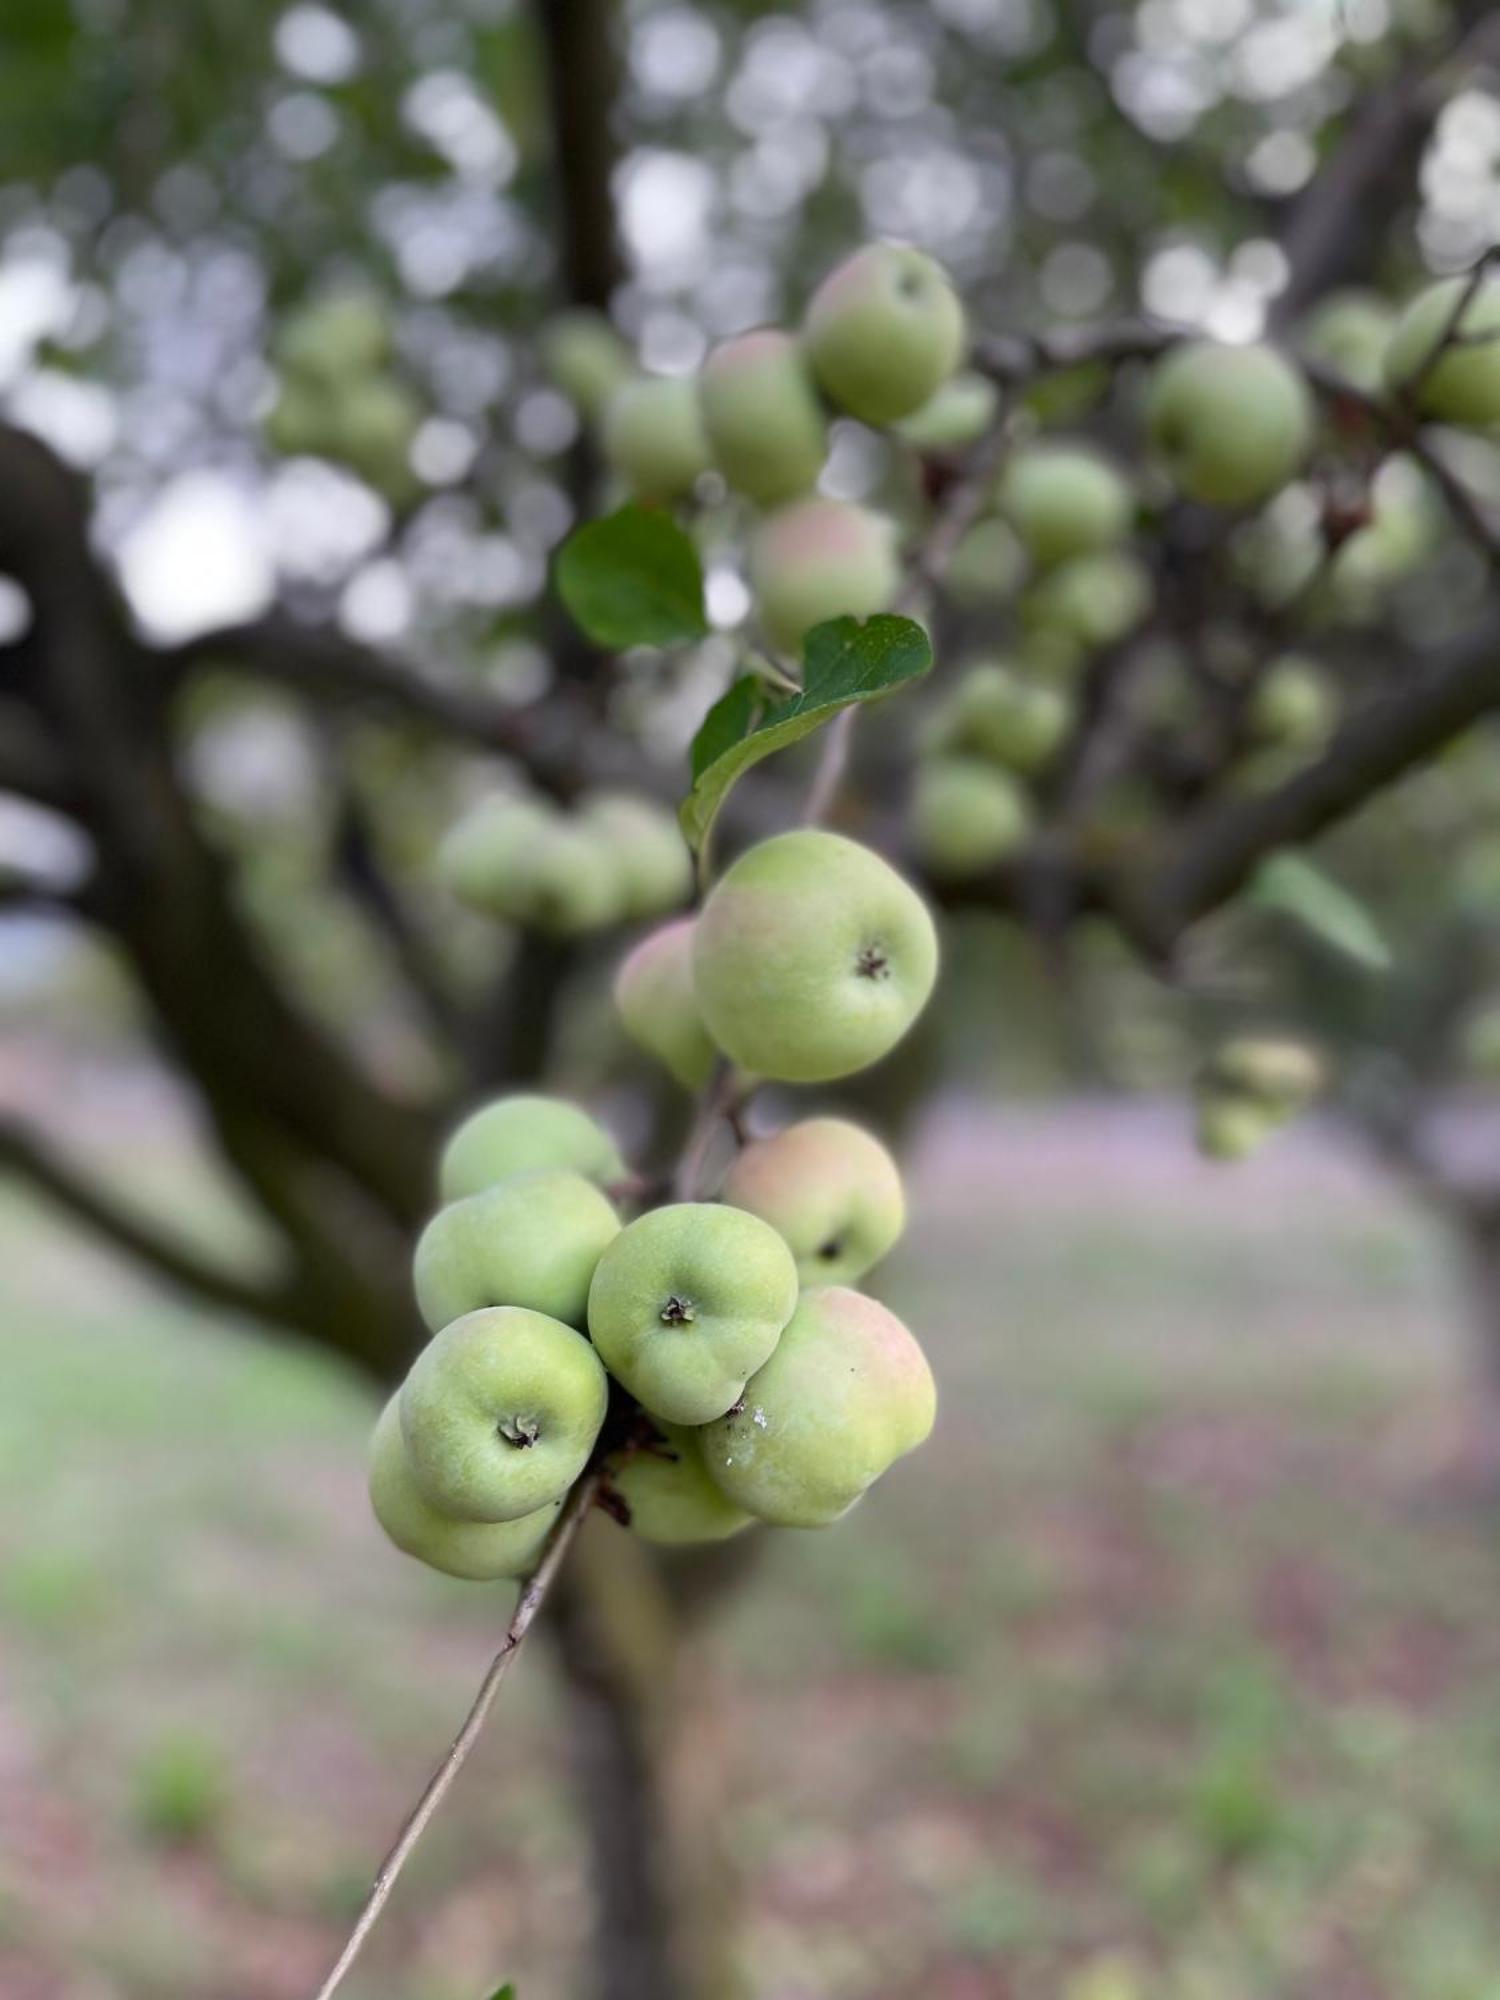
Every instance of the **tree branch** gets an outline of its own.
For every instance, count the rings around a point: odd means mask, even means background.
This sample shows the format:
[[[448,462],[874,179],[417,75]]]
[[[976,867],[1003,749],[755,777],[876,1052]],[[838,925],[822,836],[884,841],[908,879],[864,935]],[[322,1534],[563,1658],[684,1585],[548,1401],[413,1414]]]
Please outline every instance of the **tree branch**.
[[[14,1174],[115,1248],[148,1266],[161,1279],[221,1306],[270,1322],[286,1317],[291,1286],[236,1273],[160,1233],[154,1226],[128,1213],[91,1180],[63,1160],[17,1120],[0,1115],[0,1171]]]
[[[585,1474],[576,1484],[551,1533],[536,1571],[523,1589],[501,1645],[490,1666],[454,1742],[427,1785],[379,1870],[349,1939],[316,1995],[316,2000],[329,2000],[342,1984],[386,1904],[409,1858],[474,1748],[508,1670],[537,1617],[595,1499],[601,1478],[597,1470]]]

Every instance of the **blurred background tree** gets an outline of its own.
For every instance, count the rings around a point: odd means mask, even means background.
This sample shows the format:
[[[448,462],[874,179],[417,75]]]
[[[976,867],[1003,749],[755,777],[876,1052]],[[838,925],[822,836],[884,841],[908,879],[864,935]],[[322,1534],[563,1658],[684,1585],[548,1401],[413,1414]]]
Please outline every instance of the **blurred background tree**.
[[[505,770],[565,801],[609,778],[672,797],[691,731],[730,670],[747,596],[730,548],[708,552],[713,638],[685,655],[606,662],[561,620],[546,591],[551,553],[602,490],[586,420],[548,371],[563,310],[606,310],[647,368],[688,372],[718,336],[796,313],[825,266],[869,233],[914,239],[946,262],[969,300],[987,368],[1040,423],[1079,424],[1131,455],[1132,360],[1090,340],[1143,315],[1241,341],[1266,331],[1307,344],[1316,306],[1352,286],[1388,301],[1487,252],[1496,233],[1500,36],[1488,7],[1431,0],[1147,0],[1137,7],[1076,0],[820,0],[789,7],[634,0],[389,0],[362,8],[20,0],[0,25],[0,832],[11,1015],[149,1054],[185,1091],[202,1157],[241,1205],[244,1255],[196,1240],[50,1136],[23,1093],[0,1138],[5,1162],[89,1228],[217,1307],[313,1340],[384,1383],[415,1341],[406,1267],[442,1122],[488,1086],[545,1077],[606,1099],[643,1154],[665,1158],[681,1125],[603,1017],[613,945],[497,931],[455,909],[430,867],[441,832]],[[1150,616],[1089,651],[1073,746],[1039,791],[1040,833],[1012,865],[938,891],[956,907],[952,999],[912,1053],[873,1082],[894,1119],[942,1066],[1180,1085],[1224,1032],[1272,1018],[1326,1043],[1351,1117],[1457,1218],[1493,1317],[1500,1185],[1444,1109],[1454,1083],[1493,1063],[1495,744],[1464,730],[1500,697],[1494,513],[1500,470],[1488,441],[1424,447],[1388,504],[1375,478],[1391,441],[1333,382],[1337,464],[1248,522],[1152,498]],[[599,1992],[612,2000],[718,1989],[719,1891],[682,1897],[703,1935],[673,1940],[666,1853],[713,1859],[699,1822],[685,1844],[666,1831],[674,1621],[710,1599],[738,1556],[659,1572],[618,1547],[580,1564],[556,1622],[573,1697],[600,1902]],[[1245,908],[1184,937],[1277,847],[1311,838],[1416,764],[1426,766],[1341,833],[1323,860],[1388,945],[1392,969],[1360,963],[1306,908]],[[1017,617],[1000,544],[979,540],[933,617],[945,660],[1010,645]],[[1253,692],[1296,641],[1348,742],[1315,727],[1292,756],[1254,761]],[[862,732],[850,817],[900,842],[905,745],[878,725]],[[837,491],[925,503],[887,443],[843,425],[829,475]],[[1359,539],[1387,503],[1398,548]],[[1322,542],[1311,584],[1292,558]],[[1176,989],[1146,988],[1141,953]]]

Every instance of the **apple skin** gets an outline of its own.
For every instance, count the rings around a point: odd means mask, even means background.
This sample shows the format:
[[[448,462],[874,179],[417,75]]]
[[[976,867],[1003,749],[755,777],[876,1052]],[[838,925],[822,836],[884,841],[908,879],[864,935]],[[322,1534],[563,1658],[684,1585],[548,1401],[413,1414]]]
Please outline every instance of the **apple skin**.
[[[532,1513],[504,1522],[459,1520],[432,1507],[415,1483],[401,1430],[398,1397],[391,1398],[376,1425],[370,1452],[369,1489],[372,1508],[384,1533],[397,1549],[448,1575],[473,1582],[524,1578],[531,1575],[564,1502],[561,1496]]]
[[[601,443],[605,460],[639,499],[666,503],[687,497],[710,464],[709,448],[700,417],[696,383],[692,378],[640,376],[620,386],[610,398],[603,419]]]
[[[654,930],[634,947],[617,972],[614,984],[614,1000],[625,1029],[635,1043],[658,1060],[678,1082],[691,1091],[701,1090],[712,1072],[718,1051],[704,1026],[693,983],[693,919],[681,918]]]
[[[823,829],[798,829],[762,842],[739,857],[715,885],[695,924],[694,982],[706,1027],[721,1050],[748,1073],[782,1081],[819,1082],[854,1073],[881,1059],[907,1032],[930,997],[938,969],[938,943],[931,915],[917,892],[874,851]]]
[[[374,294],[353,288],[330,293],[286,318],[276,341],[277,360],[285,369],[315,387],[342,390],[353,377],[376,373],[389,363],[392,350],[390,316],[385,306]]]
[[[545,1169],[571,1170],[602,1188],[625,1178],[626,1167],[614,1139],[580,1107],[565,1100],[540,1094],[516,1093],[497,1098],[471,1112],[452,1133],[444,1146],[439,1169],[439,1197],[445,1204],[480,1192],[518,1174]]]
[[[927,1439],[936,1415],[936,1389],[923,1352],[901,1321],[875,1300],[843,1286],[805,1290],[773,1356],[746,1386],[742,1405],[702,1430],[700,1443],[712,1479],[734,1503],[773,1525],[796,1527],[826,1526],[848,1510],[895,1461]]]
[[[703,422],[713,460],[730,486],[764,507],[787,501],[813,488],[828,454],[827,426],[805,356],[796,338],[778,329],[762,328],[724,342],[710,354],[700,376],[699,393]]]
[[[1067,690],[1027,677],[1000,661],[977,664],[964,675],[939,721],[938,747],[972,751],[1022,775],[1031,775],[1050,764],[1066,742],[1074,722],[1076,703]]]
[[[550,319],[543,330],[541,342],[543,365],[552,382],[590,423],[599,421],[613,393],[636,374],[630,349],[604,314],[582,308],[561,312]]]
[[[748,555],[749,581],[759,616],[774,646],[799,658],[802,639],[813,626],[846,615],[863,618],[886,609],[894,599],[900,583],[895,524],[884,516],[849,502],[814,497],[792,502],[763,518],[751,538]]]
[[[1025,793],[1009,773],[973,756],[942,756],[925,761],[918,769],[912,796],[911,831],[914,850],[935,878],[958,880],[982,875],[1012,856],[1027,842],[1033,818]]]
[[[525,909],[529,898],[532,860],[539,844],[546,838],[556,814],[539,801],[504,792],[491,794],[461,816],[444,836],[438,851],[436,867],[439,878],[457,899],[487,915],[515,921]]]
[[[1229,1091],[1211,1089],[1200,1093],[1196,1105],[1196,1140],[1199,1151],[1205,1158],[1222,1161],[1233,1161],[1247,1158],[1262,1147],[1272,1135],[1276,1121],[1256,1099]]]
[[[1045,441],[1015,450],[999,478],[996,497],[1001,512],[1010,521],[1037,567],[1048,568],[1068,558],[1112,547],[1128,535],[1134,512],[1134,499],[1128,484],[1114,466],[1091,448],[1057,441]]]
[[[476,1310],[442,1329],[417,1356],[399,1396],[401,1430],[414,1483],[429,1506],[460,1520],[515,1521],[562,1498],[584,1469],[604,1421],[609,1391],[604,1367],[586,1338],[560,1321],[516,1306]]]
[[[656,916],[681,906],[690,896],[693,884],[693,859],[674,815],[651,799],[632,793],[603,792],[586,796],[580,806],[580,822],[593,833],[603,836],[617,880],[623,917],[632,920]]]
[[[1144,618],[1152,602],[1153,588],[1149,570],[1139,559],[1123,550],[1105,550],[1069,558],[1041,576],[1027,592],[1020,610],[1030,632],[1056,635],[1087,650],[1102,648],[1124,637]]]
[[[1463,311],[1459,330],[1470,344],[1452,347],[1433,360],[1469,283],[1468,277],[1453,277],[1426,288],[1409,303],[1396,323],[1385,358],[1385,385],[1394,396],[1414,395],[1418,410],[1427,417],[1458,426],[1487,427],[1500,422],[1500,280],[1484,278]]]
[[[803,1284],[851,1284],[883,1258],[899,1238],[905,1225],[905,1200],[897,1165],[880,1141],[856,1124],[832,1116],[805,1120],[745,1146],[733,1163],[722,1187],[722,1199],[767,1221],[790,1246]]]
[[[918,249],[877,242],[855,253],[824,279],[807,307],[804,335],[812,369],[826,395],[851,414],[871,425],[889,425],[920,411],[959,368],[967,345],[964,310],[945,271]]]
[[[696,1429],[658,1422],[659,1438],[634,1452],[610,1476],[611,1490],[628,1507],[630,1528],[646,1542],[666,1546],[684,1546],[722,1541],[752,1525],[753,1517],[733,1504],[716,1486],[704,1466]]]
[[[769,1357],[797,1302],[798,1280],[791,1250],[762,1219],[726,1205],[678,1202],[647,1212],[623,1229],[598,1262],[588,1302],[588,1326],[595,1348],[610,1371],[654,1418],[697,1426],[726,1411],[741,1393],[749,1376]]]
[[[1245,722],[1250,733],[1259,744],[1288,749],[1313,748],[1325,741],[1337,721],[1337,700],[1327,680],[1314,663],[1287,654],[1271,663],[1254,688],[1246,707]]]
[[[576,1326],[583,1323],[593,1271],[605,1248],[619,1232],[620,1222],[610,1202],[593,1183],[567,1170],[545,1169],[515,1176],[440,1209],[422,1231],[414,1256],[415,1291],[422,1318],[432,1332],[484,1307],[517,1306]]]
[[[1396,316],[1388,302],[1376,293],[1350,287],[1327,294],[1310,313],[1300,329],[1298,344],[1302,352],[1331,366],[1354,387],[1372,395],[1382,387],[1385,359]]]
[[[910,416],[900,421],[896,428],[903,441],[923,454],[960,451],[990,431],[999,414],[1000,394],[992,380],[977,373],[967,372],[954,376]]]
[[[1212,1057],[1207,1073],[1208,1084],[1254,1099],[1266,1112],[1281,1121],[1292,1116],[1315,1096],[1324,1083],[1324,1067],[1315,1051],[1306,1044],[1283,1037],[1264,1035],[1241,1035],[1224,1042]]]
[[[1308,454],[1314,437],[1314,411],[1303,375],[1277,351],[1265,346],[1229,346],[1203,340],[1182,343],[1157,364],[1148,392],[1146,414],[1150,435],[1182,493],[1204,504],[1239,508],[1262,502],[1293,478]]]

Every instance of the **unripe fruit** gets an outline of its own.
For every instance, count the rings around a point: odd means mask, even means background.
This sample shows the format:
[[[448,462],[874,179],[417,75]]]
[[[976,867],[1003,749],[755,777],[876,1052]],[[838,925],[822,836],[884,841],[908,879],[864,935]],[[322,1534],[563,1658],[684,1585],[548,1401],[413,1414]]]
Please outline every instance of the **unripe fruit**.
[[[660,1423],[658,1439],[632,1453],[610,1479],[611,1490],[628,1510],[630,1528],[646,1542],[663,1545],[693,1545],[723,1540],[751,1525],[753,1517],[734,1505],[712,1481],[704,1464],[695,1429]]]
[[[635,374],[634,363],[629,349],[608,319],[600,313],[582,309],[558,313],[544,327],[541,342],[542,361],[551,380],[591,423],[600,419],[613,393]]]
[[[846,838],[814,828],[780,834],[742,854],[714,887],[694,928],[694,981],[707,1030],[726,1055],[751,1074],[787,1081],[816,1082],[850,1074],[880,1059],[906,1033],[932,993],[939,954],[933,921],[921,898],[878,854]]]
[[[803,351],[792,335],[766,327],[721,343],[710,355],[701,374],[698,395],[712,459],[729,484],[763,506],[795,498],[815,485],[827,454],[827,427]]]
[[[522,1093],[502,1097],[475,1110],[456,1128],[443,1149],[439,1172],[439,1194],[444,1204],[477,1193],[515,1175],[549,1168],[569,1170],[602,1187],[621,1180],[627,1169],[611,1136],[580,1107],[559,1098]]]
[[[598,793],[585,798],[581,808],[582,824],[606,840],[627,919],[656,916],[681,905],[691,893],[693,878],[692,858],[675,816],[651,799],[628,793]]]
[[[440,1209],[423,1231],[415,1250],[414,1275],[418,1309],[433,1332],[483,1307],[516,1306],[581,1326],[596,1264],[621,1227],[612,1205],[594,1184],[566,1170],[546,1169],[510,1178]]]
[[[639,377],[621,386],[610,398],[603,421],[602,448],[606,460],[640,499],[664,502],[686,497],[710,464],[707,440],[700,417],[696,382],[688,377]]]
[[[980,609],[1011,600],[1026,575],[1027,563],[1023,548],[1009,523],[994,516],[980,519],[961,539],[948,563],[944,577],[945,593],[959,608]]]
[[[894,524],[884,516],[848,502],[811,497],[785,506],[765,518],[756,528],[749,547],[749,579],[758,612],[774,645],[786,652],[799,654],[803,636],[814,626],[845,615],[863,618],[886,609],[895,597],[900,580]]]
[[[1283,748],[1312,748],[1326,739],[1337,719],[1337,704],[1330,686],[1314,664],[1289,655],[1272,663],[1260,678],[1250,695],[1245,718],[1249,732],[1258,743]]]
[[[1389,304],[1377,294],[1351,288],[1330,293],[1312,310],[1300,332],[1299,345],[1304,353],[1329,364],[1354,387],[1371,394],[1380,388],[1395,316]]]
[[[529,897],[532,857],[554,822],[552,810],[536,801],[503,792],[488,796],[450,827],[439,848],[436,867],[439,878],[452,893],[467,905],[491,916],[514,918]]]
[[[874,425],[890,424],[919,411],[954,373],[963,358],[966,338],[963,308],[944,270],[921,251],[891,244],[873,244],[854,254],[825,278],[808,305],[804,337],[814,373],[827,395],[857,418]]]
[[[1196,1138],[1199,1151],[1207,1158],[1228,1161],[1243,1159],[1257,1151],[1271,1137],[1276,1122],[1263,1105],[1252,1098],[1228,1091],[1210,1090],[1199,1095],[1196,1108]]]
[[[696,1426],[724,1413],[740,1395],[749,1376],[767,1360],[797,1302],[798,1280],[791,1252],[775,1231],[757,1217],[727,1206],[683,1202],[649,1211],[623,1229],[599,1261],[589,1298],[588,1321],[593,1344],[611,1372],[654,1417]]]
[[[1034,632],[1054,633],[1087,649],[1103,648],[1126,636],[1145,616],[1152,602],[1153,588],[1149,571],[1138,559],[1121,551],[1103,551],[1070,559],[1043,575],[1025,596],[1022,615]]]
[[[659,928],[638,943],[619,968],[614,985],[614,999],[627,1033],[689,1090],[699,1090],[707,1081],[716,1060],[716,1049],[702,1021],[693,981],[693,919],[683,918]]]
[[[353,379],[334,394],[330,410],[333,429],[328,450],[385,496],[398,502],[409,498],[420,488],[410,462],[411,448],[422,419],[422,407],[410,390],[392,378],[377,375]]]
[[[583,1471],[603,1422],[608,1400],[608,1380],[596,1352],[579,1332],[541,1313],[510,1307],[473,1312],[442,1329],[417,1356],[399,1396],[401,1429],[414,1482],[429,1505],[460,1520],[515,1521],[560,1499]]]
[[[942,386],[926,403],[896,426],[905,443],[922,453],[959,451],[983,436],[993,427],[999,411],[999,392],[991,380],[976,373],[961,373]]]
[[[1206,504],[1232,507],[1252,505],[1267,498],[1294,476],[1311,448],[1314,410],[1303,376],[1276,351],[1264,346],[1226,346],[1198,340],[1173,349],[1156,367],[1147,398],[1147,426],[1177,485],[1188,496]]]
[[[1047,766],[1061,749],[1072,728],[1075,710],[1074,698],[1063,689],[1025,677],[999,662],[978,664],[963,677],[942,720],[942,745],[974,751],[1026,776]]]
[[[1396,396],[1411,394],[1420,413],[1450,424],[1481,427],[1500,423],[1500,281],[1486,277],[1463,308],[1457,329],[1459,340],[1449,347],[1443,345],[1470,284],[1469,277],[1454,277],[1427,288],[1408,305],[1396,323],[1385,358],[1385,384]]]
[[[561,1496],[532,1513],[504,1522],[457,1520],[430,1505],[415,1482],[400,1425],[399,1396],[389,1401],[377,1424],[372,1441],[369,1474],[370,1501],[378,1523],[396,1548],[437,1570],[462,1579],[484,1581],[526,1577],[532,1572],[563,1503]]]
[[[803,1284],[846,1284],[854,1282],[889,1252],[905,1226],[905,1203],[899,1172],[887,1149],[872,1135],[842,1118],[822,1117],[804,1121],[746,1146],[733,1163],[723,1186],[722,1199],[767,1221],[790,1246]]]
[[[1129,531],[1134,510],[1132,492],[1116,469],[1091,448],[1057,442],[1045,442],[1015,450],[1001,476],[996,495],[1000,510],[1013,525],[1036,565],[1045,568],[1072,557],[1107,548],[1122,540]]]
[[[732,1501],[764,1520],[780,1526],[816,1527],[835,1521],[898,1459],[928,1437],[935,1417],[936,1391],[926,1358],[907,1328],[877,1301],[842,1286],[806,1290],[772,1357],[747,1385],[742,1406],[703,1430],[700,1447],[711,1476]]]
[[[513,920],[556,936],[575,936],[619,922],[622,915],[622,885],[616,863],[616,852],[601,829],[557,817],[544,827],[519,875],[524,891]]]
[[[1290,1117],[1305,1106],[1324,1083],[1324,1067],[1316,1053],[1304,1044],[1279,1037],[1244,1035],[1227,1040],[1214,1054],[1205,1073],[1205,1086],[1254,1099],[1266,1113],[1280,1121]]]
[[[1031,828],[1031,813],[1024,791],[1007,772],[973,756],[944,756],[926,762],[918,769],[911,804],[911,831],[914,850],[934,877],[958,880],[984,874],[1015,854],[1025,843]]]

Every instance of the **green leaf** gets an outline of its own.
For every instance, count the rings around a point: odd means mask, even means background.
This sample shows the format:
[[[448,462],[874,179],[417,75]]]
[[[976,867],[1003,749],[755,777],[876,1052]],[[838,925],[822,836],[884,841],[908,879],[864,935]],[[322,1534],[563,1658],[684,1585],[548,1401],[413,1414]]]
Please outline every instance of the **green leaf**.
[[[516,1989],[514,1983],[508,1982],[490,1996],[490,2000],[516,2000]]]
[[[728,792],[743,773],[765,757],[798,742],[852,703],[873,701],[924,675],[933,664],[927,633],[913,621],[895,616],[877,616],[863,623],[846,617],[817,626],[805,638],[803,690],[767,707],[764,689],[752,674],[741,677],[709,713],[692,747],[693,787],[679,814],[685,835],[696,852],[701,850]]]
[[[1287,850],[1272,855],[1260,865],[1247,887],[1247,900],[1255,906],[1287,917],[1310,937],[1371,972],[1389,971],[1393,961],[1389,946],[1363,903],[1315,864],[1299,854]]]
[[[630,504],[604,519],[580,526],[563,545],[556,560],[555,577],[560,598],[576,624],[594,643],[615,651],[638,645],[663,646],[699,638],[707,631],[702,568],[693,542],[665,513]]]

